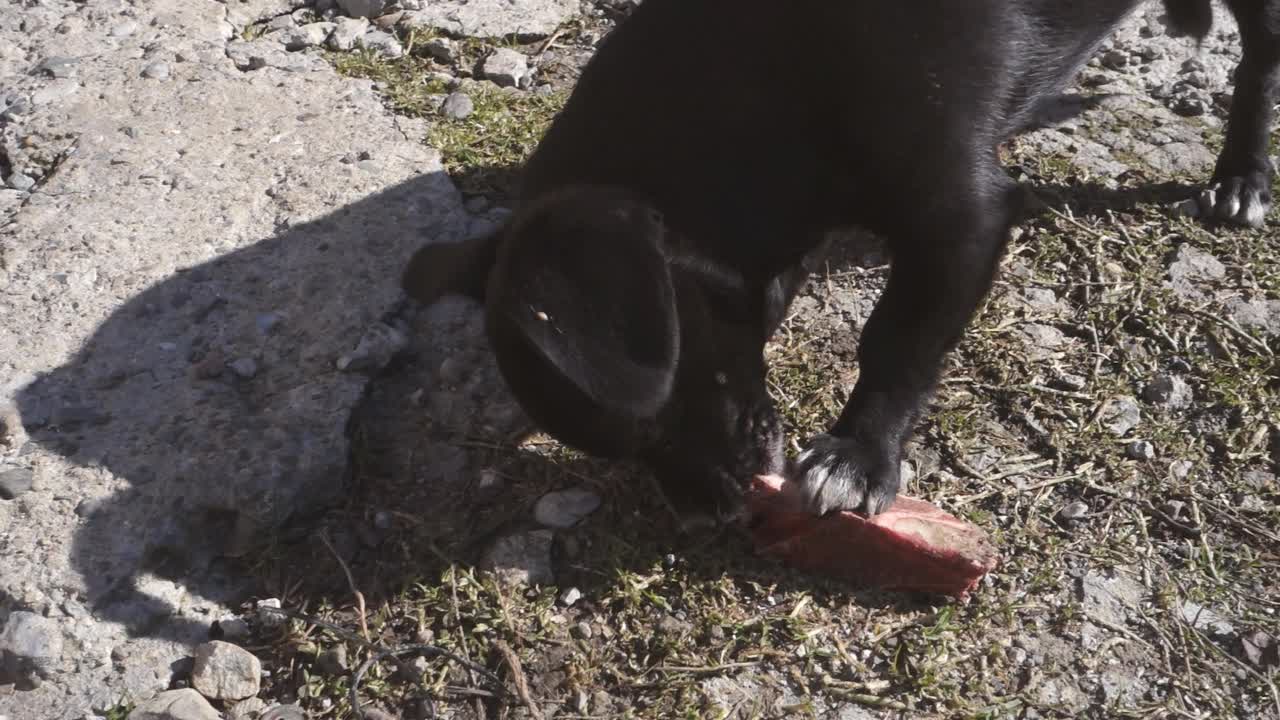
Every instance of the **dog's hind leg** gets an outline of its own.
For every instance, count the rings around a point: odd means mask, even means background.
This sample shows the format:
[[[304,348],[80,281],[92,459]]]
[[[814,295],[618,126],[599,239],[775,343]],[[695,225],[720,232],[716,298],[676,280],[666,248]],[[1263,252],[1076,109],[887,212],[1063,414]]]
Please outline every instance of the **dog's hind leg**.
[[[1015,185],[1001,172],[993,152],[973,162],[949,162],[946,170],[905,196],[928,198],[923,211],[907,216],[888,232],[892,263],[889,282],[863,331],[859,351],[859,379],[841,414],[829,431],[813,439],[797,461],[796,476],[811,511],[819,514],[838,509],[862,510],[874,514],[889,508],[897,494],[903,447],[939,376],[945,353],[956,344],[989,286],[1019,203]]]
[[[1275,169],[1269,157],[1269,142],[1275,116],[1274,107],[1280,95],[1280,0],[1227,0],[1238,23],[1244,54],[1235,74],[1235,87],[1224,146],[1220,154],[1210,186],[1200,197],[1201,212],[1214,218],[1254,227],[1262,226],[1271,203],[1271,184]]]

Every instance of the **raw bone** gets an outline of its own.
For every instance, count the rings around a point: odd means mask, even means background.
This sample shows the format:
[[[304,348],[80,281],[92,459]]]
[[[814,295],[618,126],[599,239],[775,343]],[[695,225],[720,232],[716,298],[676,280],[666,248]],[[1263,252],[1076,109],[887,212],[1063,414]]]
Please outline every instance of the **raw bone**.
[[[888,511],[873,517],[846,511],[819,517],[806,512],[793,485],[776,476],[760,476],[753,481],[750,525],[759,553],[779,558],[793,568],[840,578],[863,588],[924,591],[964,598],[999,561],[998,553],[985,532],[979,527],[963,521],[922,500],[900,495]]]

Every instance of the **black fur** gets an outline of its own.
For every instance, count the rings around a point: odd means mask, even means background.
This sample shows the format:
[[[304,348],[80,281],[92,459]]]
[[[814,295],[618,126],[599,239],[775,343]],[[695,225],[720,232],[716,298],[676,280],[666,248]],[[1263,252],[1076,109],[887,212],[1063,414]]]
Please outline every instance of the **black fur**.
[[[457,246],[428,245],[415,256],[403,280],[408,293],[426,302],[451,291],[486,299],[488,331],[503,374],[527,412],[550,433],[590,453],[644,459],[679,506],[731,516],[741,508],[741,489],[753,474],[782,470],[782,431],[765,386],[763,348],[806,275],[801,263],[829,229],[856,223],[888,238],[892,276],[860,339],[860,378],[839,419],[802,454],[794,470],[816,513],[845,507],[879,513],[897,496],[902,448],[938,377],[944,354],[956,343],[988,288],[1020,195],[997,161],[996,148],[1012,134],[1033,125],[1040,105],[1061,91],[1115,25],[1138,5],[1134,1],[988,0],[848,0],[646,0],[602,45],[525,169],[520,204],[500,234]],[[1259,225],[1270,203],[1267,141],[1280,73],[1280,0],[1227,0],[1241,28],[1243,51],[1225,146],[1202,202],[1215,219]],[[1179,32],[1202,38],[1211,28],[1210,0],[1165,0],[1169,19]]]

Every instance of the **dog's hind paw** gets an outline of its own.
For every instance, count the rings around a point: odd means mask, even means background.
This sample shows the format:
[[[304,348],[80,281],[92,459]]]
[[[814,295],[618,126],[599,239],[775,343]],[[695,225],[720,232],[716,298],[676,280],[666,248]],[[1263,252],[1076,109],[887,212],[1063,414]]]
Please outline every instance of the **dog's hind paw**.
[[[822,515],[832,511],[851,510],[876,515],[888,509],[896,498],[900,483],[900,462],[896,455],[855,439],[822,434],[812,439],[809,445],[797,460],[794,479],[798,484],[807,508],[815,514]]]
[[[1262,227],[1271,204],[1270,179],[1266,172],[1255,172],[1244,175],[1221,178],[1202,191],[1196,200],[1200,218],[1228,222],[1254,228]]]

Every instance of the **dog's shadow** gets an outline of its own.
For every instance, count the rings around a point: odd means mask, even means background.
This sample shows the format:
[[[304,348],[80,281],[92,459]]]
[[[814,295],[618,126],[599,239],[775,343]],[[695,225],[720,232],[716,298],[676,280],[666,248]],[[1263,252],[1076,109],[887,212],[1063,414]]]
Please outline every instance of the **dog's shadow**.
[[[301,520],[345,497],[348,466],[347,418],[398,331],[396,318],[383,316],[399,302],[398,273],[417,246],[430,239],[456,239],[466,233],[468,220],[447,174],[427,173],[348,205],[314,221],[287,227],[259,242],[177,272],[126,299],[64,363],[37,376],[14,395],[29,448],[18,453],[36,460],[37,478],[58,473],[50,511],[79,515],[66,558],[50,558],[53,568],[67,566],[83,578],[83,588],[64,597],[62,588],[42,588],[51,603],[82,603],[100,621],[123,625],[131,637],[193,642],[208,638],[210,604],[237,601],[246,589],[238,559],[251,563],[271,545],[275,529],[283,519]]]

